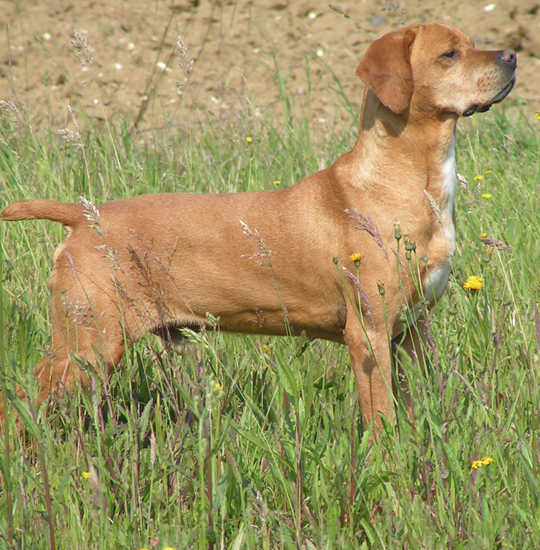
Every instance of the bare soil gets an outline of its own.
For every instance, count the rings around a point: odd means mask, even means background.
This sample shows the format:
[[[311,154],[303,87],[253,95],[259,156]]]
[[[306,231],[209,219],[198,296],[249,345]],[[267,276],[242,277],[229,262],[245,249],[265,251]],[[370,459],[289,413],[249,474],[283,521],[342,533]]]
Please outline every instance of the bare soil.
[[[311,105],[310,117],[320,125],[346,113],[339,105],[337,77],[354,108],[360,104],[362,86],[355,74],[356,65],[369,44],[377,37],[404,24],[444,21],[460,27],[483,49],[515,49],[518,53],[518,84],[507,103],[521,104],[532,113],[540,109],[540,3],[533,0],[446,0],[408,0],[397,3],[371,0],[319,2],[304,0],[265,0],[241,1],[175,0],[171,2],[114,0],[0,0],[0,99],[10,101],[26,113],[34,127],[61,127],[70,122],[67,105],[98,120],[117,119],[118,115],[128,115],[130,124],[142,129],[180,123],[187,110],[210,113],[212,117],[224,118],[247,108],[269,109],[279,105],[278,73],[282,84],[298,105]],[[76,57],[77,49],[72,43],[74,29],[80,31],[91,48],[91,63],[80,43],[80,59]],[[177,36],[182,38],[189,51],[183,58],[177,54]]]

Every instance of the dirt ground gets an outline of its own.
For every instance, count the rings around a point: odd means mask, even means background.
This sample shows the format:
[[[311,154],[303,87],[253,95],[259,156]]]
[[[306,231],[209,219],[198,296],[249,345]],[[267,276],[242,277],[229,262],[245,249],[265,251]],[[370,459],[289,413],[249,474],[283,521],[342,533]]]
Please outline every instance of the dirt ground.
[[[253,0],[225,1],[213,0],[131,1],[125,0],[0,0],[0,99],[14,102],[17,107],[26,111],[33,127],[63,127],[69,122],[67,106],[103,121],[120,114],[129,114],[131,123],[142,129],[180,123],[187,109],[210,113],[219,118],[225,118],[249,106],[267,110],[279,105],[276,65],[283,84],[301,106],[310,95],[313,122],[323,125],[336,116],[345,116],[345,111],[334,106],[339,103],[333,73],[338,77],[345,93],[357,109],[360,102],[362,86],[355,74],[356,66],[369,43],[386,32],[405,24],[442,21],[456,25],[474,38],[478,46],[484,49],[512,48],[518,52],[518,84],[507,103],[521,104],[532,113],[540,109],[540,3],[533,0],[448,0],[358,1],[332,0],[332,4],[305,0]],[[188,52],[178,56],[177,36],[182,37]],[[74,28],[79,32],[78,47],[72,45]]]

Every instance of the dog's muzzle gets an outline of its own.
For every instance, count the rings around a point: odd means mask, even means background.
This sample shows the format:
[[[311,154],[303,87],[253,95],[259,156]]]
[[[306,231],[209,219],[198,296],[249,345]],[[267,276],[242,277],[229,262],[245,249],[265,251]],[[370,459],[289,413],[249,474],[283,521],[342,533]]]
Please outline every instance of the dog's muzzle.
[[[486,112],[495,104],[501,102],[510,92],[514,86],[516,81],[515,71],[517,66],[517,54],[512,50],[505,50],[497,52],[496,62],[509,76],[509,80],[498,93],[488,104],[482,105],[474,105],[465,111],[462,116],[467,117],[471,116],[476,112]]]

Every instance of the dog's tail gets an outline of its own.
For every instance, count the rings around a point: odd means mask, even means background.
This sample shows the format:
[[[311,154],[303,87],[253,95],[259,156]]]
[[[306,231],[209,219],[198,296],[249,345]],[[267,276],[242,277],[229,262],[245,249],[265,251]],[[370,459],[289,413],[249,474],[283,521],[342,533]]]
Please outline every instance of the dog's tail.
[[[27,200],[14,203],[10,205],[0,212],[0,220],[10,221],[14,221],[38,219],[45,219],[61,223],[67,226],[74,226],[83,219],[83,205],[79,204],[63,203],[50,200],[41,200]]]

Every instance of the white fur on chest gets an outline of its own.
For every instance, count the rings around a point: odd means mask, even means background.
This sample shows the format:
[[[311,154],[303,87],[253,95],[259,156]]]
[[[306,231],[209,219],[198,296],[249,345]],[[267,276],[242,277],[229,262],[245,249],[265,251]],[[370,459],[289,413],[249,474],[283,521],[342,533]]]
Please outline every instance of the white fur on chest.
[[[449,279],[451,264],[451,259],[443,266],[432,270],[424,279],[424,286],[425,298],[428,302],[432,303],[436,300],[440,299],[444,292]]]
[[[455,230],[453,222],[453,213],[455,196],[457,184],[457,170],[455,152],[455,134],[452,139],[450,147],[444,160],[442,166],[441,196],[446,199],[446,207],[441,210],[441,219],[443,226],[443,232],[453,255],[455,247]]]
[[[442,227],[442,232],[446,247],[447,253],[446,260],[443,264],[433,268],[425,278],[423,282],[425,297],[429,302],[440,299],[446,287],[449,278],[451,265],[455,250],[455,229],[453,221],[453,216],[454,202],[457,184],[457,171],[455,155],[455,134],[452,138],[450,147],[444,160],[441,169],[442,177],[440,191],[440,195],[446,206],[440,210],[440,220]]]

